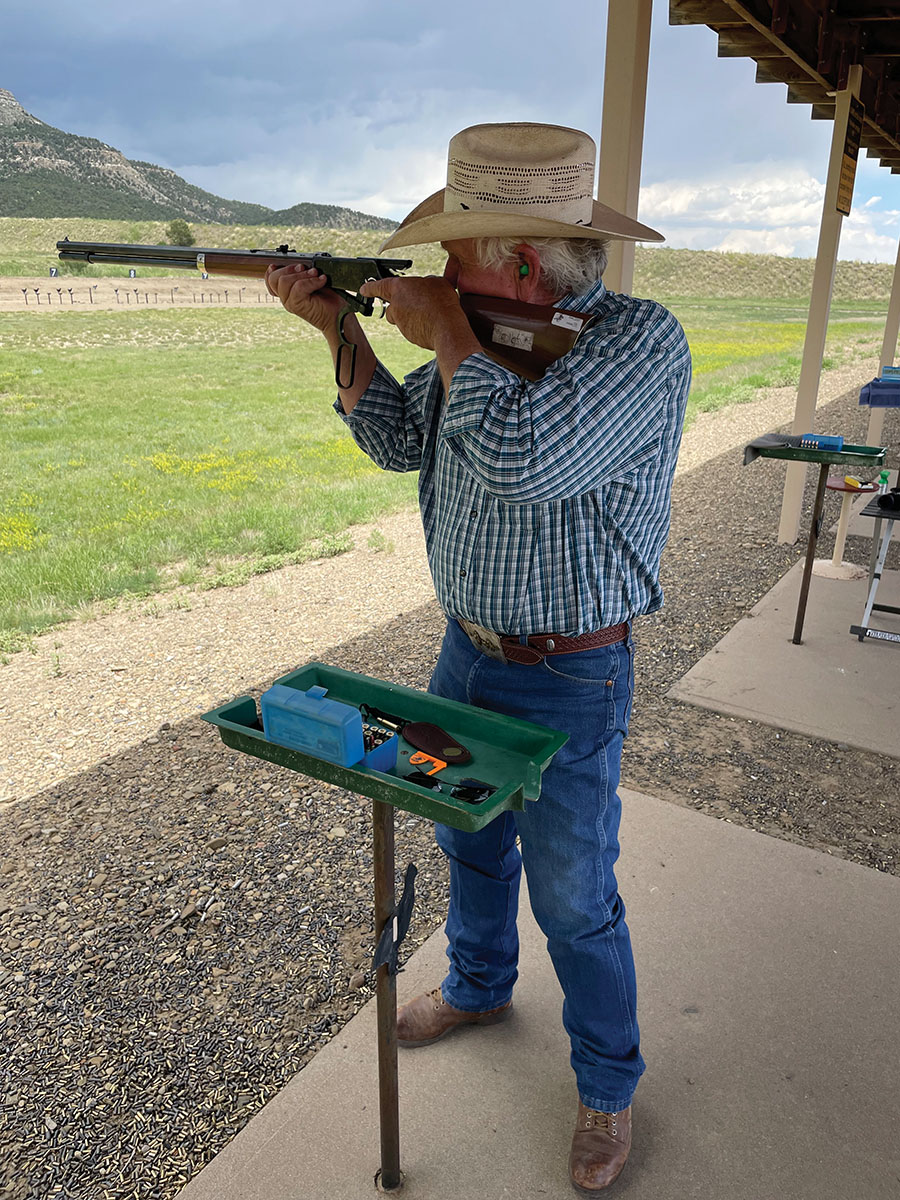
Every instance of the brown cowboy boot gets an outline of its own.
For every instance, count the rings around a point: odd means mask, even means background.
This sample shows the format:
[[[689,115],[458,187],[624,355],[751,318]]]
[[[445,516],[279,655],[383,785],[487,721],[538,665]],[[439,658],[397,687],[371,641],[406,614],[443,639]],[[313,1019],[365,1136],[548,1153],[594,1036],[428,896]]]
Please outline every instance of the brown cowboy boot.
[[[456,1009],[444,1000],[440,987],[431,992],[420,995],[399,1009],[397,1020],[398,1045],[407,1049],[432,1044],[460,1025],[490,1025],[504,1021],[511,1015],[512,1007],[511,1001],[497,1008],[479,1013],[471,1013]]]
[[[616,1179],[624,1166],[631,1146],[631,1106],[618,1113],[606,1113],[591,1109],[579,1102],[579,1111],[569,1159],[570,1180],[575,1190],[589,1196],[606,1188]]]

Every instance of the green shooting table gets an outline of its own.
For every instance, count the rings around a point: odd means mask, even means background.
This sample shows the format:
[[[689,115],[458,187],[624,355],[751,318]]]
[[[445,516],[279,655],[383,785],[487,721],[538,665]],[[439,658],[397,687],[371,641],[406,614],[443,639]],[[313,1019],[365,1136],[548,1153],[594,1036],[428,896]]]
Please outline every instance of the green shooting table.
[[[820,532],[826,487],[830,466],[846,468],[863,466],[870,469],[883,466],[886,452],[884,447],[844,444],[840,450],[791,445],[760,445],[752,443],[746,448],[748,452],[753,448],[754,456],[817,463],[820,467],[813,507],[810,529],[792,640],[793,644],[800,645],[817,543]]]
[[[449,764],[426,787],[403,778],[414,769],[409,760],[417,751],[400,736],[396,766],[387,772],[358,765],[346,766],[267,740],[254,698],[245,695],[202,715],[203,719],[216,726],[224,743],[231,748],[372,799],[373,803],[373,861],[376,952],[374,956],[378,1039],[381,1163],[376,1179],[379,1189],[389,1193],[402,1187],[399,1147],[399,1099],[397,1061],[396,994],[397,950],[409,923],[415,867],[409,866],[399,906],[395,897],[394,812],[396,808],[470,832],[480,829],[503,811],[520,810],[540,796],[542,772],[569,737],[564,733],[345,670],[313,662],[275,681],[303,693],[314,687],[326,688],[329,699],[438,726],[466,748],[472,757],[464,764]],[[461,779],[477,778],[492,789],[485,799],[473,801],[452,795]]]

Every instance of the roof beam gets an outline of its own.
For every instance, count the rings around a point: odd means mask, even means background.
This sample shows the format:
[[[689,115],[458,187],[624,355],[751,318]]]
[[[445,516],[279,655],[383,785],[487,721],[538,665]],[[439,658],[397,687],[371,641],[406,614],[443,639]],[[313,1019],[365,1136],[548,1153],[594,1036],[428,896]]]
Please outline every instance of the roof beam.
[[[761,35],[769,45],[768,56],[771,57],[773,51],[789,58],[805,70],[809,77],[829,89],[831,86],[826,79],[803,59],[793,48],[780,37],[772,33],[771,29],[750,12],[746,5],[738,0],[723,0],[727,7],[747,25]],[[765,53],[761,52],[758,57],[766,57]],[[748,52],[753,58],[758,56]]]
[[[740,25],[740,21],[723,0],[712,0],[711,4],[703,0],[670,0],[669,9],[669,25],[713,24],[728,23]]]
[[[807,81],[803,83],[793,83],[787,85],[787,102],[791,104],[819,104],[827,102],[827,94],[821,86]]]
[[[780,83],[809,82],[809,72],[791,60],[783,57],[768,57],[757,59],[756,83]]]
[[[772,0],[771,31],[777,35],[782,35],[787,32],[789,24],[789,14],[787,0]]]
[[[771,56],[772,50],[772,44],[771,40],[751,29],[744,27],[736,27],[728,26],[715,29],[718,34],[718,57],[760,57]]]

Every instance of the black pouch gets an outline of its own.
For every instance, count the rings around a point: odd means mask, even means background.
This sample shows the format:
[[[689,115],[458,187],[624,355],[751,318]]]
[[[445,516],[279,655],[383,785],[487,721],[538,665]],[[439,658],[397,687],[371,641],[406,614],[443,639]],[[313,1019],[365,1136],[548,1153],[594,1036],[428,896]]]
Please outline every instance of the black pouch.
[[[409,722],[402,727],[401,736],[416,749],[449,764],[464,764],[471,761],[471,753],[444,730],[434,724],[423,722]]]

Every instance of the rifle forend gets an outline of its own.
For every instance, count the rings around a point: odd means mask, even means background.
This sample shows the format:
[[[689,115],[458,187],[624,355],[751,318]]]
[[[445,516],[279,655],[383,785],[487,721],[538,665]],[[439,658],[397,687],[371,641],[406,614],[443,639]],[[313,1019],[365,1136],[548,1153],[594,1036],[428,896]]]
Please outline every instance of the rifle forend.
[[[364,282],[392,277],[412,266],[412,260],[370,257],[342,258],[323,252],[296,252],[285,245],[269,250],[244,250],[74,242],[67,238],[56,243],[60,259],[98,264],[122,264],[183,270],[195,268],[209,274],[262,279],[268,267],[301,263],[328,276],[328,285],[344,299],[345,307],[338,324],[342,343],[340,350],[350,354],[349,380],[341,380],[341,353],[338,358],[335,381],[339,387],[352,387],[356,346],[344,340],[341,328],[344,316],[351,310],[367,316],[374,312],[374,300],[355,295]],[[584,313],[502,299],[465,294],[460,297],[461,306],[484,351],[501,365],[529,380],[539,380],[552,362],[571,350],[581,334],[594,320]]]

